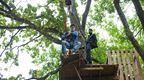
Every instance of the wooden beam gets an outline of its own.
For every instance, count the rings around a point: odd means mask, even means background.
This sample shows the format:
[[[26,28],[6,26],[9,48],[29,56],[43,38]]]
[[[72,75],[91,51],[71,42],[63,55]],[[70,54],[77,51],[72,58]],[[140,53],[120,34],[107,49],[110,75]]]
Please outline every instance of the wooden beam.
[[[84,67],[86,68],[81,68],[81,70],[86,70],[90,71],[93,70],[91,71],[96,70],[103,70],[105,68],[101,67]]]
[[[74,66],[76,65],[73,65],[78,76],[80,80],[82,80],[82,79],[76,67]]]

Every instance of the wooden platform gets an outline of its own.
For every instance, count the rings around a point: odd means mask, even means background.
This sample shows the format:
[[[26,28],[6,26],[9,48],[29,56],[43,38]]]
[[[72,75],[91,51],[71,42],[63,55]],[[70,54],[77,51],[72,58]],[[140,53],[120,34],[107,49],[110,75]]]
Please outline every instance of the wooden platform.
[[[71,55],[68,57],[61,57],[62,64],[64,64],[64,65],[60,71],[59,73],[60,79],[58,80],[119,80],[119,78],[117,74],[118,69],[118,65],[114,64],[109,64],[111,65],[107,64],[85,64],[84,60],[80,54],[73,54],[75,55]]]
[[[137,52],[134,50],[114,50],[110,51],[107,51],[108,59],[108,64],[119,64],[119,70],[118,75],[120,75],[120,80],[144,80],[142,77],[143,77],[142,74],[140,65],[138,57],[139,56]]]

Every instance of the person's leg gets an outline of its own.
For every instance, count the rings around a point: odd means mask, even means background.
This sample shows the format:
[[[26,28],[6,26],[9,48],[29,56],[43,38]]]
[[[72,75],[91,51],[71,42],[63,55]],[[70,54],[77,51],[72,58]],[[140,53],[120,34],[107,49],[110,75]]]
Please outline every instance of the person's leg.
[[[73,13],[72,10],[72,5],[69,6],[69,10],[72,14]]]
[[[63,40],[62,43],[62,53],[65,54],[66,54],[67,51],[66,50],[70,45],[67,41]]]
[[[70,5],[67,5],[67,9],[70,14]]]
[[[66,2],[67,8],[69,13],[73,13],[72,10],[72,1],[71,0],[67,0]]]
[[[86,45],[86,59],[88,64],[92,64],[91,51],[90,44],[88,42]]]
[[[74,44],[74,49],[73,47],[72,52],[74,52],[74,53],[78,51],[81,46],[81,42],[78,42]]]
[[[87,55],[86,56],[87,64],[92,64],[92,60],[90,51],[92,50],[89,49],[87,50],[86,51]]]

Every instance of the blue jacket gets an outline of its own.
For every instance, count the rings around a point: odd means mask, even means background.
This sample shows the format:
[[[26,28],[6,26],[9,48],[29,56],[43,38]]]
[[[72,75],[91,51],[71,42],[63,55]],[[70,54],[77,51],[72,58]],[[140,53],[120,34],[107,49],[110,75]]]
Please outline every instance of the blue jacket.
[[[71,44],[72,45],[76,45],[78,41],[78,32],[76,31],[72,31],[74,32],[71,32],[69,36],[65,36],[67,35],[67,31],[65,34],[64,32],[64,36],[63,34],[61,38],[63,40],[65,40]]]
[[[75,43],[79,42],[78,41],[78,32],[77,31],[73,31],[72,33],[71,31],[72,41]]]

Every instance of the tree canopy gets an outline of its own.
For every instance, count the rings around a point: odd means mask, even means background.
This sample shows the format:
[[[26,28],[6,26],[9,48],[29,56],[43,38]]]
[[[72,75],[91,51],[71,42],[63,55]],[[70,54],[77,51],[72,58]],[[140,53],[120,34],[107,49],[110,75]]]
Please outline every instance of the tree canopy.
[[[77,25],[77,29],[80,33],[80,39],[83,43],[84,47],[84,43],[87,33],[87,29],[92,28],[97,36],[98,40],[98,48],[92,51],[93,58],[95,58],[98,63],[105,63],[106,59],[106,51],[109,50],[136,49],[139,54],[143,69],[144,69],[143,63],[144,59],[144,41],[143,37],[144,33],[144,17],[143,12],[144,0],[72,0],[73,6],[72,4],[72,9],[73,13],[67,13],[66,9],[65,0],[43,0],[45,4],[40,4],[34,5],[29,3],[28,4],[29,0],[24,0],[26,2],[22,2],[23,0],[19,0],[19,2],[16,0],[1,0],[0,3],[0,45],[0,62],[4,62],[6,64],[10,63],[13,65],[19,66],[18,58],[20,54],[29,54],[32,58],[33,65],[34,64],[42,65],[40,70],[30,70],[28,75],[32,75],[32,78],[43,79],[54,80],[58,80],[58,74],[51,75],[57,73],[61,66],[59,57],[61,53],[60,47],[55,47],[61,45],[61,36],[65,30],[64,28],[65,24],[65,20],[67,21],[66,25],[68,26],[72,23],[75,23]],[[16,77],[10,77],[9,80],[16,79],[22,79],[23,77],[21,74]],[[21,3],[26,3],[25,6]],[[80,12],[84,12],[81,15]]]

